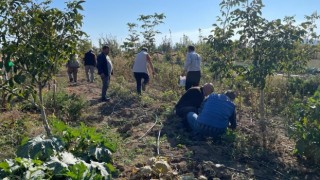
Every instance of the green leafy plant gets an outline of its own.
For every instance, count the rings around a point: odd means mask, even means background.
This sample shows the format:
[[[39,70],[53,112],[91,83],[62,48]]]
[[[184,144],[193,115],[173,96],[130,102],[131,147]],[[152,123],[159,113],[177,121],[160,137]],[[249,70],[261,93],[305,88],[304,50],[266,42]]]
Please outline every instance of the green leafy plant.
[[[87,106],[88,105],[86,101],[81,97],[75,94],[70,95],[65,92],[61,91],[55,94],[51,93],[50,93],[46,95],[44,99],[45,101],[45,106],[46,106],[48,110],[50,110],[56,114],[61,119],[65,119],[71,121],[75,121],[79,119],[80,118],[83,111]]]
[[[18,157],[14,159],[10,159],[0,163],[0,178],[11,178],[34,179],[62,179],[66,178],[77,179],[111,179],[111,174],[116,172],[116,170],[112,165],[111,151],[115,152],[115,146],[106,139],[103,134],[97,133],[95,129],[88,127],[83,124],[78,128],[73,128],[58,120],[53,120],[53,132],[55,137],[51,136],[49,139],[39,136],[33,139],[23,141],[22,145],[18,149],[16,153]]]
[[[292,138],[296,141],[296,148],[295,153],[304,156],[311,161],[318,163],[320,162],[320,124],[319,120],[320,114],[320,89],[318,89],[313,96],[309,98],[302,101],[301,100],[297,101],[291,105],[289,109],[290,125],[290,134]]]

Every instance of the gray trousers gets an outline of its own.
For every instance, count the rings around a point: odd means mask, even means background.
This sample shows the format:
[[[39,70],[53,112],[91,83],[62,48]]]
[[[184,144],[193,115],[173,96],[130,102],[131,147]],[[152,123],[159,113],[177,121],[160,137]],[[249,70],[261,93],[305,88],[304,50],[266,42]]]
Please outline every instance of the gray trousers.
[[[94,80],[94,74],[95,66],[91,65],[86,65],[85,67],[85,71],[86,77],[88,82],[93,82]]]
[[[77,76],[78,68],[74,67],[68,67],[67,74],[68,72],[68,77],[70,82],[77,82]]]
[[[106,98],[107,97],[106,94],[108,88],[110,83],[110,76],[104,76],[106,77],[102,78],[102,95],[101,93],[102,97],[102,98]]]

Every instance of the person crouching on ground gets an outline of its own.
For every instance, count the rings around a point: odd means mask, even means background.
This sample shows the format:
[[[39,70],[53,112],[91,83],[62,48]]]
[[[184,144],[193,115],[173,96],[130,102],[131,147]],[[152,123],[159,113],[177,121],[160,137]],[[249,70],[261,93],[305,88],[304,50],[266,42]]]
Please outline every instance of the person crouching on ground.
[[[197,86],[193,87],[189,89],[185,92],[177,103],[175,107],[175,109],[176,115],[177,115],[182,118],[185,119],[187,115],[189,112],[193,112],[198,113],[198,109],[199,109],[204,99],[210,94],[214,91],[213,84],[211,83],[207,83],[202,86],[203,87]]]
[[[150,55],[148,53],[148,49],[144,47],[143,47],[141,51],[137,54],[135,58],[134,63],[132,70],[134,74],[135,79],[136,79],[137,92],[140,96],[141,94],[141,88],[144,92],[146,88],[146,86],[149,82],[149,78],[148,65],[149,63],[151,70],[151,74],[154,74],[154,69],[153,64],[152,64]],[[143,78],[143,82],[141,82],[142,80]]]
[[[235,129],[237,125],[236,118],[236,114],[235,105],[233,102],[236,97],[234,91],[229,90],[222,94],[213,94],[209,95],[205,102],[202,110],[199,115],[195,112],[189,112],[187,115],[187,119],[190,127],[197,133],[207,136],[218,137],[225,133],[228,127],[232,129]]]

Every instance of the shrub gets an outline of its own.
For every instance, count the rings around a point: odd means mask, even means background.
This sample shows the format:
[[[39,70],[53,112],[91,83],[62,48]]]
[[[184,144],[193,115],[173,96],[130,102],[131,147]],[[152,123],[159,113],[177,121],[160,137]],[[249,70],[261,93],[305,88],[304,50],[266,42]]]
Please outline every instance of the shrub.
[[[320,123],[319,119],[320,115],[320,87],[313,96],[307,99],[302,101],[298,101],[294,103],[290,106],[290,134],[292,138],[296,141],[296,146],[295,153],[304,156],[308,159],[316,163],[320,163]]]
[[[45,107],[53,112],[55,112],[60,119],[63,119],[71,121],[75,121],[79,119],[84,108],[88,105],[86,101],[81,97],[75,94],[70,95],[65,92],[62,91],[55,94],[55,95],[52,93],[48,93],[45,98],[45,103],[46,101]]]
[[[115,152],[115,146],[106,140],[105,136],[100,133],[97,133],[94,128],[87,127],[82,123],[80,127],[76,128],[71,127],[58,120],[53,120],[52,123],[53,131],[56,137],[46,138],[39,136],[33,139],[28,140],[24,143],[21,146],[16,153],[17,157],[18,158],[6,160],[0,163],[0,178],[12,179],[111,179],[111,174],[115,173],[115,169],[112,165],[111,152]]]

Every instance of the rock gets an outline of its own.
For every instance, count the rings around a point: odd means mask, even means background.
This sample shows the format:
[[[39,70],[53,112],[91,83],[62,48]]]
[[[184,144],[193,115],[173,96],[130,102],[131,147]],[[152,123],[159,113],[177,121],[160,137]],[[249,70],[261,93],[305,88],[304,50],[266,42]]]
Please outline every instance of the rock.
[[[207,177],[203,176],[202,174],[201,176],[199,176],[198,180],[207,180]]]
[[[160,174],[160,173],[162,174],[166,174],[170,171],[172,171],[172,170],[169,164],[165,161],[161,161],[163,160],[159,161],[155,162],[155,163],[152,169],[156,172]]]
[[[177,169],[178,167],[179,171],[183,173],[188,171],[187,164],[187,162],[186,161],[182,161],[177,164]]]
[[[151,177],[152,173],[152,168],[149,166],[145,166],[141,168],[140,168],[137,174],[138,174],[139,177]]]
[[[157,160],[155,157],[152,157],[148,159],[147,163],[148,165],[153,166]]]
[[[138,163],[134,165],[138,168],[140,168],[144,166],[143,164],[139,162],[140,163]]]
[[[125,169],[123,165],[117,165],[116,168],[120,170],[119,171],[123,172],[124,170],[125,172]]]

